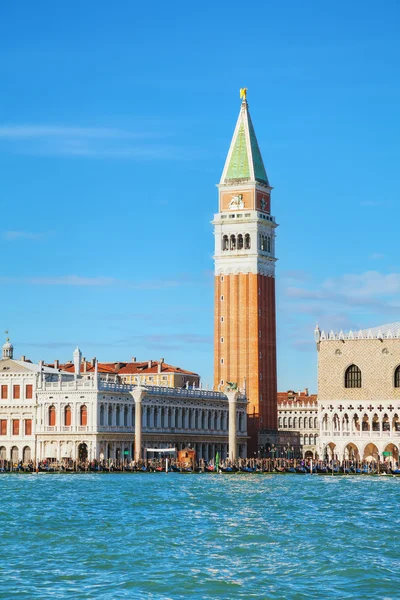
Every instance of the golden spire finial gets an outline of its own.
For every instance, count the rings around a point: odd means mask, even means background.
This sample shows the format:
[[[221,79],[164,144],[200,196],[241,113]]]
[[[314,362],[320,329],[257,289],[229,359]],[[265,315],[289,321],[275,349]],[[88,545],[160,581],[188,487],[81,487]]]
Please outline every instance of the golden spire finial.
[[[240,98],[244,101],[246,101],[247,97],[247,88],[241,88],[240,91]]]

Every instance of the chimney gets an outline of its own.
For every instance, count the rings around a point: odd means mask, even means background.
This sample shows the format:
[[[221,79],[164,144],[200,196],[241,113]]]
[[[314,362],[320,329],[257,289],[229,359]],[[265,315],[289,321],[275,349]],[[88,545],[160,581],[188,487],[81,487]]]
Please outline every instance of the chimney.
[[[96,357],[93,357],[91,361],[91,366],[94,367],[96,362]]]
[[[54,360],[54,368],[57,369],[59,368],[59,360]]]
[[[87,364],[85,356],[83,359],[83,372],[86,373],[87,371]]]
[[[149,360],[148,363],[148,368],[151,369],[152,367],[152,360]]]
[[[158,366],[157,371],[159,375],[162,371],[162,359],[161,359],[158,364]]]
[[[24,355],[22,356],[21,356],[20,360],[23,362],[27,361],[26,360],[26,356]]]
[[[309,390],[310,389],[306,388],[304,390],[305,395],[308,396],[309,396]]]
[[[136,363],[136,357],[132,357],[132,363]]]

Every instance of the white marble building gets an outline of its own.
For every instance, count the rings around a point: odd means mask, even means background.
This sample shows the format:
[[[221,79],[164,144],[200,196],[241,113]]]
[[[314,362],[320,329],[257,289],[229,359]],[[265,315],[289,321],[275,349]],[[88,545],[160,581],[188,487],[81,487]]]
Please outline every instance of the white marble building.
[[[318,354],[318,407],[320,431],[320,457],[325,458],[367,460],[385,459],[398,462],[400,442],[400,322],[367,330],[336,334],[332,332],[328,334],[320,331],[318,326],[315,332]]]
[[[319,438],[320,431],[319,426],[317,395],[313,394],[309,394],[308,389],[305,390],[296,392],[292,390],[278,393],[278,416],[279,446],[278,455],[289,456],[307,458],[317,458],[318,454]]]
[[[213,459],[217,450],[223,458],[228,454],[229,405],[228,394],[208,390],[173,388],[154,386],[139,387],[102,380],[97,371],[76,376],[46,366],[41,362],[36,365],[25,359],[14,361],[12,346],[8,340],[3,347],[3,357],[0,363],[0,459],[27,462],[34,459],[57,461],[68,459],[125,459],[129,461],[134,457],[135,434],[141,441],[141,456],[146,457],[146,448],[171,447],[182,448],[190,446],[196,449],[198,458]],[[236,444],[234,453],[246,457],[247,437],[247,400],[242,394],[235,394]],[[81,352],[77,349],[74,353],[75,372],[80,373]],[[141,429],[136,426],[137,407],[140,401]]]

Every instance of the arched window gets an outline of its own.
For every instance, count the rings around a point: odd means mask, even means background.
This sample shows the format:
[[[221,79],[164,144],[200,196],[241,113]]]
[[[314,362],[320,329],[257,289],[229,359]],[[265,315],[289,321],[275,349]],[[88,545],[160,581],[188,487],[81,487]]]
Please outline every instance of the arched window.
[[[288,419],[288,428],[292,428],[292,417],[289,416]]]
[[[316,416],[314,419],[314,429],[317,429],[318,427],[318,419]]]
[[[299,429],[302,429],[303,425],[303,418],[301,417],[299,417]]]
[[[230,250],[235,250],[236,248],[236,239],[235,235],[232,234],[230,237]]]
[[[108,411],[108,426],[112,426],[113,423],[111,422],[113,421],[112,414],[112,410],[113,412],[112,406],[109,406]]]
[[[226,235],[224,235],[222,239],[222,250],[225,251],[229,249],[229,243],[228,236]]]
[[[49,409],[48,414],[49,422],[49,426],[55,426],[56,424],[56,410],[54,406],[50,406]]]
[[[246,233],[248,234],[245,234],[245,249],[250,249],[251,247],[251,243],[250,234]]]
[[[287,417],[284,417],[283,420],[283,427],[286,428],[287,428]]]
[[[237,240],[237,244],[238,250],[244,249],[243,248],[243,235],[241,234],[239,234]]]
[[[396,369],[394,375],[394,387],[396,388],[400,388],[400,364]]]
[[[129,407],[125,406],[124,413],[124,423],[123,423],[126,428],[128,425],[128,408]]]
[[[282,417],[279,417],[278,422],[278,427],[281,428],[282,428]]]
[[[80,408],[80,425],[83,426],[87,426],[87,407],[86,405],[82,405]]]
[[[100,425],[103,426],[104,426],[104,407],[102,404],[100,407]]]
[[[309,428],[312,429],[313,425],[313,421],[312,417],[309,417]]]
[[[65,407],[64,412],[64,425],[69,427],[70,425],[71,427],[71,418],[72,414],[71,412],[71,408],[69,405]]]
[[[267,252],[271,252],[271,239],[269,235],[267,238]]]
[[[120,426],[120,407],[121,406],[117,405],[116,410],[116,426]]]
[[[296,429],[297,429],[297,417],[295,416],[293,420],[293,428]]]
[[[353,364],[346,369],[345,376],[345,388],[361,388],[361,370],[357,366]]]

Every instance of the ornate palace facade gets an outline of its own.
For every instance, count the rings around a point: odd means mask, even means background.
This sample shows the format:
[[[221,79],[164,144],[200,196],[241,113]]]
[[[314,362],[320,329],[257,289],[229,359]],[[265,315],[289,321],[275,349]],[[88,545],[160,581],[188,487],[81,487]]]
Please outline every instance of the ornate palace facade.
[[[318,405],[321,433],[320,456],[328,458],[370,460],[384,457],[393,460],[398,460],[400,437],[400,321],[389,325],[362,331],[336,334],[321,332],[318,327],[315,332],[318,354]]]
[[[40,363],[36,365],[26,360],[13,360],[13,347],[8,340],[3,348],[3,357],[0,363],[0,459],[27,462],[31,460],[123,459],[129,460],[143,456],[147,448],[174,447],[178,449],[189,446],[195,449],[199,458],[212,459],[218,450],[221,457],[228,457],[228,441],[230,455],[246,456],[247,434],[247,400],[240,393],[226,393],[190,388],[172,388],[161,386],[138,386],[107,380],[107,374],[100,374],[95,360],[92,372],[81,372],[82,357],[78,348],[74,353],[74,373],[69,373]]]

